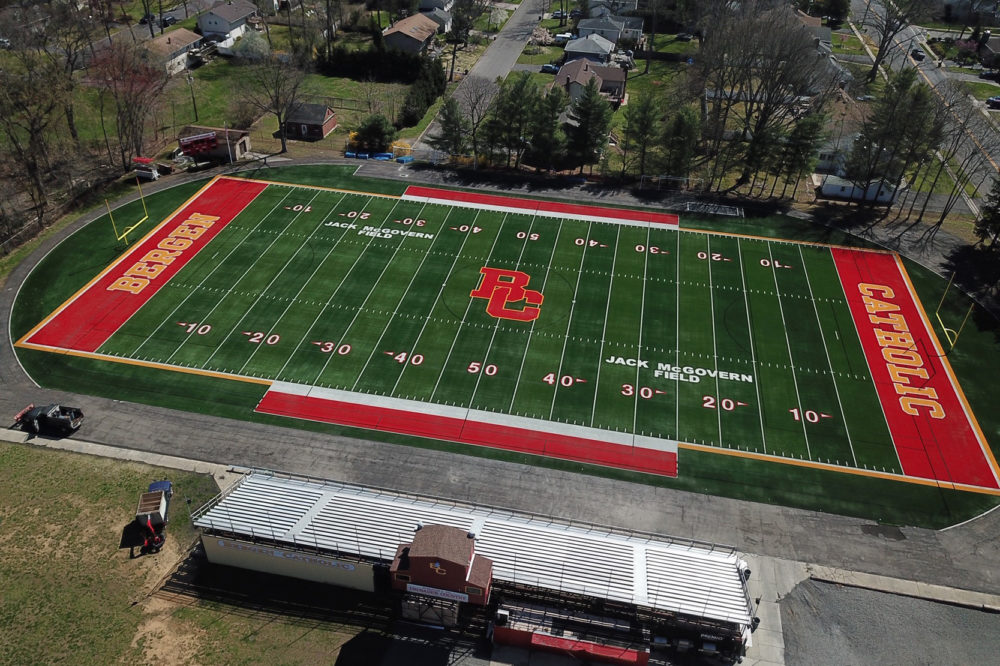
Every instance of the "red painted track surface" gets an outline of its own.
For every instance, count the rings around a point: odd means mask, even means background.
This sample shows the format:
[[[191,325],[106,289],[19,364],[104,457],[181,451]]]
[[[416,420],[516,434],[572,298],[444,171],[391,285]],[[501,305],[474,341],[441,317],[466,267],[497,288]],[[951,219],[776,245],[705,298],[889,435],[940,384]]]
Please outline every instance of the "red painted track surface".
[[[677,453],[633,447],[591,439],[534,431],[529,429],[485,423],[462,419],[290,394],[277,391],[268,391],[255,411],[283,416],[476,445],[673,477],[677,475]]]
[[[677,215],[641,210],[633,210],[578,204],[562,203],[513,197],[446,190],[419,186],[409,186],[406,191],[406,196],[421,197],[458,202],[522,209],[527,212],[541,211],[561,214],[608,218],[614,220],[649,222],[677,227],[680,219]]]
[[[867,359],[904,473],[909,476],[997,489],[998,484],[970,412],[966,412],[946,359],[942,357],[894,255],[833,248],[832,252]],[[873,298],[898,306],[914,342],[912,349],[920,355],[928,379],[912,377],[911,385],[915,388],[933,388],[945,418],[933,418],[928,408],[919,408],[917,417],[906,413],[889,372],[889,366],[876,335],[876,330],[894,331],[889,323],[872,323],[863,298],[863,290]],[[888,311],[875,314],[884,319]]]
[[[121,258],[74,298],[43,326],[27,339],[26,343],[87,352],[95,351],[150,299],[154,294],[253,200],[266,186],[260,183],[220,178],[186,207],[167,220],[154,232]],[[137,295],[126,291],[109,291],[107,287],[112,284],[193,214],[214,216],[220,218],[168,265]]]

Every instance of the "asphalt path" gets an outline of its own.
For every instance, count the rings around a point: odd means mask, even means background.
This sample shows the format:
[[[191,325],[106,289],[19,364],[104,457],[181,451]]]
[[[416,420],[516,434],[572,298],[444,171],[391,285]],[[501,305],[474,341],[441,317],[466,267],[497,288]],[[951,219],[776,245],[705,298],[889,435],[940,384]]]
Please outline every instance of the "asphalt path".
[[[1000,594],[1000,510],[942,532],[912,528],[882,528],[871,521],[667,489],[530,466],[365,440],[363,430],[355,437],[333,436],[285,427],[257,424],[40,388],[22,371],[10,341],[0,346],[0,413],[12,415],[28,403],[61,402],[81,407],[88,417],[78,437],[111,446],[229,465],[257,467],[378,486],[597,523],[733,545],[749,553]],[[18,286],[50,249],[101,212],[95,210],[48,240],[18,266],[0,288],[0,316],[7,322]],[[151,192],[182,181],[168,178],[151,185]],[[585,190],[561,193],[579,200],[589,196]],[[406,173],[408,181],[422,178],[421,171]],[[683,451],[679,463],[683,475]]]

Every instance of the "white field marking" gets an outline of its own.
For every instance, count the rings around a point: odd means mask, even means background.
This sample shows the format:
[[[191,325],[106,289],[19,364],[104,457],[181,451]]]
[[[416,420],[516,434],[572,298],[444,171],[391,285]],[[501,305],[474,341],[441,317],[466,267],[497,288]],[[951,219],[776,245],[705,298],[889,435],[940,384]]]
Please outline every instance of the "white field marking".
[[[298,298],[306,288],[336,247],[338,243],[333,243],[322,260],[318,262],[315,268],[307,279],[303,281],[295,296],[291,298],[286,306],[270,328],[271,331],[279,327],[282,319],[295,304]],[[348,195],[342,194],[340,199],[334,204],[316,227],[304,240],[293,256],[285,264],[275,277],[275,281],[288,265],[324,225]],[[264,345],[256,345],[247,360],[239,370],[241,375],[246,367]],[[346,234],[347,228],[342,228],[340,239]]]
[[[334,301],[345,281],[351,274],[375,239],[375,236],[371,236],[365,245],[364,249],[358,254],[351,266],[344,274],[339,282],[319,311],[313,321],[302,336],[284,364],[274,376],[280,378],[297,351],[302,348],[305,342],[311,335],[319,320]],[[344,227],[340,237],[331,249],[331,252],[337,248],[349,229]],[[370,196],[358,212],[362,214],[375,198]],[[398,204],[398,200],[390,210],[390,214]]]
[[[789,358],[796,398],[796,406],[800,411],[804,411],[802,404],[795,371],[795,366],[787,330],[787,324],[783,312],[780,288],[777,281],[777,270],[773,270],[774,262],[770,243],[767,244],[772,275],[775,283],[775,295],[778,302],[782,328],[786,342],[786,348]],[[806,420],[803,416],[801,423],[809,460],[812,461],[806,426]]]
[[[675,279],[676,294],[675,299],[675,368],[681,364],[679,358],[680,352],[680,310],[681,302],[680,298],[681,268],[682,261],[681,252],[681,233],[678,232],[675,253],[677,258],[676,262]],[[679,387],[680,383],[679,372],[678,378],[675,382],[675,438],[679,440],[680,436],[680,392]]]
[[[217,346],[203,363],[201,367],[205,370],[217,353],[236,331],[240,331],[240,326],[254,308],[263,298],[267,290],[273,283],[273,278],[272,282],[259,292],[251,305],[247,307],[244,313],[223,338],[223,342]],[[275,234],[274,238],[249,267],[234,285],[238,285],[257,264],[281,238],[284,231],[291,227],[303,213],[306,207],[310,207],[312,203],[319,194],[318,190],[302,210],[296,213],[280,233]],[[205,318],[209,318],[214,311],[221,306],[226,297],[225,296],[216,303]],[[287,259],[275,277],[290,264],[294,255]],[[295,254],[302,248],[301,243]],[[185,340],[182,345],[188,342]]]
[[[364,300],[358,307],[352,319],[336,343],[335,348],[339,348],[343,344],[368,301],[377,288],[389,267],[392,265],[401,247],[405,244],[406,240],[410,236],[401,236],[401,240],[394,250],[392,255],[372,285]],[[330,352],[322,367],[311,383],[315,384],[323,374],[336,354]],[[386,224],[399,202],[397,202],[385,217],[380,226]],[[422,206],[416,217],[418,217],[423,208]],[[370,244],[365,248],[370,247]]]
[[[213,277],[229,257],[233,255],[254,232],[263,225],[266,219],[287,199],[291,192],[287,192],[272,208],[267,214],[263,216],[253,228],[243,238],[240,242],[235,244],[222,260],[206,275],[170,313],[131,353],[128,357],[135,357],[146,343],[154,337],[159,330],[169,325],[176,325],[176,314],[188,301],[196,293]],[[187,341],[186,337],[169,357],[171,358]],[[234,222],[237,216],[233,218]]]
[[[476,382],[470,399],[468,404],[471,409],[475,402],[475,397],[482,378],[486,375],[485,370],[494,341],[501,322],[499,318],[495,322],[491,337],[485,353],[482,360],[482,367],[480,371],[477,375]],[[522,248],[519,254],[515,269],[519,268],[526,248],[535,223],[536,217],[533,217],[529,223],[529,228],[523,240]]]
[[[396,319],[400,305],[404,300],[426,260],[431,254],[431,249],[442,235],[441,230],[445,228],[448,219],[454,209],[449,209],[444,219],[438,228],[432,241],[428,245],[418,266],[413,272],[410,280],[400,297],[391,315],[387,319],[382,331],[363,366],[350,390],[355,390],[357,385],[371,361],[379,351],[383,339],[390,326]],[[413,219],[417,219],[421,217],[426,204],[424,205]],[[412,356],[412,348],[410,351]]]
[[[566,349],[569,339],[569,333],[571,326],[575,309],[575,304],[578,293],[580,280],[583,273],[583,267],[589,244],[591,231],[594,222],[588,224],[587,231],[579,265],[577,269],[578,277],[574,288],[572,301],[566,327],[560,359],[556,376],[556,380],[548,418],[553,419],[555,401],[561,386],[562,369],[564,362]]]
[[[874,384],[874,374],[860,338],[860,333],[855,324],[852,327],[855,333],[854,340],[856,340],[859,349],[868,369],[868,375],[876,394],[876,401],[880,407],[880,411],[883,415],[883,420],[893,445],[893,451],[897,458],[900,472],[903,473],[903,467],[896,443],[894,438],[894,434],[889,424],[887,416],[882,405],[881,397],[878,393],[877,389]],[[837,280],[841,287],[841,290],[844,295],[844,301],[847,305],[848,309],[850,308],[850,301],[846,294],[846,290],[838,272]],[[833,248],[828,249],[832,259],[836,265],[833,255]],[[854,324],[853,313],[848,312],[851,316],[850,321]],[[848,340],[844,340],[845,345],[848,344]],[[849,337],[845,332],[845,338]]]
[[[706,244],[708,259],[708,271],[710,300],[711,322],[713,346],[713,359],[715,370],[718,371],[718,361],[716,327],[714,308],[714,298],[712,269],[711,236],[706,236]],[[721,447],[723,439],[721,421],[722,409],[718,404],[716,409],[718,426],[718,443]],[[716,372],[715,382],[716,386],[716,398],[717,402],[721,400],[718,373]]]
[[[327,400],[457,419],[580,438],[596,440],[626,446],[649,449],[653,451],[676,453],[678,443],[670,439],[641,436],[619,431],[601,429],[497,412],[388,396],[346,391],[337,389],[282,382],[275,382],[269,387],[268,392]],[[310,420],[303,417],[294,417],[304,420]]]
[[[827,364],[831,372],[831,380],[834,386],[835,392],[850,450],[854,466],[857,467],[857,460],[850,433],[846,417],[840,396],[833,367],[822,326],[811,284],[805,264],[805,260],[800,245],[798,249],[800,256],[800,263],[805,276],[818,326],[820,331],[825,355],[827,360]]]
[[[647,220],[622,218],[593,215],[576,214],[566,211],[546,211],[535,208],[515,206],[513,201],[510,205],[487,204],[471,201],[456,200],[443,198],[409,195],[404,193],[400,198],[415,201],[420,201],[481,210],[488,210],[499,212],[531,215],[535,217],[545,217],[559,219],[569,219],[582,221],[615,224],[630,226],[645,227],[652,225],[676,230],[679,226],[679,215],[677,223],[653,222]],[[613,208],[613,210],[627,213],[632,212],[639,214],[648,211],[633,211],[621,208]],[[548,200],[543,203],[550,203],[572,205],[565,202],[554,201]]]
[[[643,280],[642,285],[643,285],[641,299],[637,351],[636,358],[642,358],[642,337],[644,317],[646,285],[649,251],[651,241],[650,228],[647,227],[646,234],[646,252],[644,252]],[[633,408],[633,422],[632,431],[635,432],[637,425],[637,417],[639,394],[639,368],[637,363],[635,384],[636,390]]]
[[[508,410],[509,411],[513,410],[514,405],[517,393],[521,384],[521,379],[528,354],[531,341],[535,333],[534,330],[537,319],[532,321],[529,331],[528,339],[525,346],[514,390]],[[560,221],[550,255],[550,258],[546,266],[546,271],[541,290],[544,294],[551,272],[552,266],[552,259],[554,258],[563,227],[566,225]]]
[[[429,322],[433,320],[432,315],[440,300],[446,285],[462,253],[467,242],[473,235],[471,231],[465,234],[461,245],[458,251],[454,254],[451,266],[433,302],[428,310],[421,328],[411,346],[411,349],[416,349]],[[392,389],[389,393],[394,395],[406,370],[411,365],[403,363],[402,368]],[[477,224],[479,214],[478,210],[470,225],[470,229]],[[471,298],[470,303],[467,307],[471,306]]]
[[[759,420],[761,429],[762,445],[763,453],[767,454],[762,400],[761,400],[759,384],[760,373],[757,364],[755,354],[755,344],[754,335],[750,312],[742,252],[741,239],[737,238],[737,243],[740,266],[740,273],[742,282],[748,328],[752,365],[753,371],[758,380],[754,382],[757,397]]]
[[[470,297],[467,305],[450,347],[428,400],[432,401],[450,360],[452,353],[463,328],[467,316],[474,299]],[[501,235],[509,213],[505,213],[497,233],[489,252],[483,265],[488,265],[491,257],[498,241]]]
[[[598,358],[593,401],[591,414],[590,425],[592,428],[595,416],[597,399],[600,385],[600,374],[603,363],[604,345],[606,335],[608,316],[610,309],[611,296],[614,283],[614,274],[619,247],[620,233],[620,226],[616,232],[616,240],[614,248],[613,260],[607,293],[604,321],[602,333],[600,353]],[[636,392],[638,392],[638,384],[636,384]],[[641,358],[637,352],[637,358]]]

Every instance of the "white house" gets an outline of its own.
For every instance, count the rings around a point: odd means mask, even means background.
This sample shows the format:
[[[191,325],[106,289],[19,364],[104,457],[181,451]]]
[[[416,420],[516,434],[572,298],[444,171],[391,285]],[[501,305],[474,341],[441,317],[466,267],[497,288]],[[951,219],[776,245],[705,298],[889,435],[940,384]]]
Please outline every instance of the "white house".
[[[568,42],[565,47],[566,60],[569,61],[579,58],[585,58],[600,63],[604,63],[608,61],[611,53],[614,49],[614,43],[598,34],[592,34],[585,37],[581,37]]]
[[[637,10],[638,4],[638,0],[596,0],[589,4],[589,16],[593,18],[612,15],[618,15]]]
[[[452,15],[447,11],[437,8],[424,13],[424,15],[436,22],[438,25],[438,33],[446,33],[450,31],[452,27]]]
[[[826,175],[823,180],[821,188],[822,195],[826,197],[853,200],[873,201],[880,203],[890,203],[896,200],[899,190],[889,184],[878,181],[871,182],[867,188],[860,187],[848,180],[836,175]]]
[[[420,12],[429,12],[436,8],[449,12],[454,4],[454,0],[419,0],[419,4],[418,7]]]
[[[162,63],[168,74],[173,75],[187,68],[189,52],[198,48],[203,37],[183,28],[177,28],[144,43],[144,47],[154,61]]]
[[[593,34],[598,34],[614,44],[617,44],[622,35],[622,24],[614,20],[610,17],[604,17],[583,19],[578,22],[578,33],[581,38]]]
[[[232,46],[234,42],[248,30],[247,19],[256,13],[257,9],[256,5],[246,0],[232,0],[228,2],[219,2],[198,18],[198,26],[202,34],[206,36],[220,36],[219,45],[223,47]]]

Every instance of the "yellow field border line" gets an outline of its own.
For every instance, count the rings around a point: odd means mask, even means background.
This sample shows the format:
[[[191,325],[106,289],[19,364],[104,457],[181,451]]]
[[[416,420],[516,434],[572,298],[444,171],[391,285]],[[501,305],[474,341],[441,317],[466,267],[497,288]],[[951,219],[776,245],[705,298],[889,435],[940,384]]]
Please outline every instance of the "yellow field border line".
[[[177,208],[160,223],[152,229],[136,243],[114,259],[99,273],[67,299],[39,323],[30,330],[15,343],[15,347],[25,347],[40,348],[37,346],[29,346],[24,342],[42,328],[99,280],[110,272],[113,268],[146,240],[171,221],[184,209],[200,196],[208,188],[223,177],[215,176]],[[43,347],[50,351],[55,348]]]
[[[192,368],[158,362],[131,359],[92,352],[87,352],[43,345],[32,343],[19,343],[19,347],[90,359],[114,362],[137,366],[222,379],[232,380],[263,385],[270,387],[274,383],[272,380],[224,372]]]
[[[916,304],[918,312],[929,334],[951,384],[962,405],[968,420],[973,427],[985,456],[992,469],[995,479],[1000,485],[1000,469],[984,434],[965,395],[939,340],[918,296],[901,258],[897,254],[896,261],[899,270],[907,285],[912,301]]]
[[[828,463],[795,459],[772,455],[723,448],[714,446],[678,442],[678,448],[702,452],[783,464],[854,475],[926,486],[965,491],[991,495],[1000,496],[1000,489],[988,488],[921,478],[893,473],[847,467]]]

